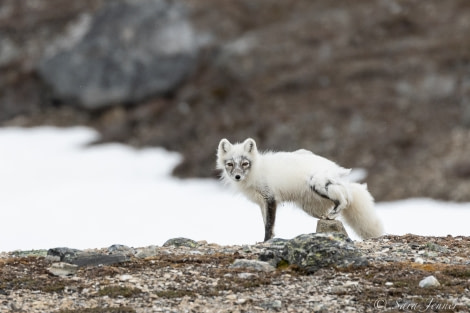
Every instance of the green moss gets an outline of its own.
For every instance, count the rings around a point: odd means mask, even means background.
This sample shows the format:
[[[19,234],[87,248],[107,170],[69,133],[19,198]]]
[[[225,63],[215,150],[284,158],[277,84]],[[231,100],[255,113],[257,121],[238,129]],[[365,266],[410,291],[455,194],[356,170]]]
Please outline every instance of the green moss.
[[[289,263],[289,262],[285,260],[281,260],[277,265],[277,269],[279,269],[283,270],[288,268],[290,264]]]
[[[54,280],[52,281],[48,280],[44,280],[39,278],[18,277],[20,278],[6,279],[0,282],[0,289],[10,289],[12,290],[25,289],[50,293],[63,291],[65,284],[62,280]]]
[[[470,270],[468,267],[462,268],[464,267],[452,267],[454,268],[449,268],[443,271],[443,274],[453,277],[460,278],[470,278]]]
[[[193,297],[195,296],[195,292],[190,290],[161,290],[163,291],[158,291],[157,290],[156,295],[163,298],[167,298],[171,299],[176,298],[182,298],[186,296]]]
[[[408,281],[394,281],[393,284],[394,287],[399,288],[410,287],[410,282]]]
[[[141,293],[142,291],[138,288],[127,287],[117,286],[107,286],[103,288],[98,292],[98,296],[108,296],[112,298],[122,297],[129,298],[133,296],[135,296]]]

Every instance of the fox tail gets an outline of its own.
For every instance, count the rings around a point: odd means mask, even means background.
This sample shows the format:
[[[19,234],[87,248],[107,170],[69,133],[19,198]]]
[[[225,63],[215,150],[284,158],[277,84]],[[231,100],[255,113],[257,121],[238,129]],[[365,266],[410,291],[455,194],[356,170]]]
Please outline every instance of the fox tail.
[[[348,206],[342,210],[341,214],[347,224],[363,239],[378,237],[384,234],[384,228],[374,208],[374,199],[367,189],[367,184],[350,183],[349,186],[351,198]]]

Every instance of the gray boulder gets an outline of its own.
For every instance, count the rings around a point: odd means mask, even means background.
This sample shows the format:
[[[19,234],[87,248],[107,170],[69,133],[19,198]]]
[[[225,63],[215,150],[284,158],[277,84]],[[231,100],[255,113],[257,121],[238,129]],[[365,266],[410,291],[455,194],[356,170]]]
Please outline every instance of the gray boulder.
[[[351,240],[343,234],[337,233],[331,233],[327,234],[321,233],[312,233],[298,236],[290,240],[276,240],[271,247],[271,241],[265,242],[266,248],[259,256],[259,260],[268,262],[272,265],[277,267],[284,264],[295,265],[307,273],[313,273],[319,269],[329,267],[335,267],[364,266],[368,265],[368,261],[363,257],[359,250],[355,248]]]
[[[52,257],[57,257],[57,259],[61,262],[70,263],[82,252],[81,250],[64,247],[58,247],[56,248],[52,248],[47,251],[47,256]]]
[[[87,31],[81,40],[72,47],[42,60],[38,67],[39,75],[51,88],[55,96],[59,99],[76,103],[85,108],[94,109],[120,103],[133,103],[151,95],[165,94],[174,90],[194,68],[197,60],[197,46],[193,29],[188,21],[186,11],[180,2],[165,0],[119,0],[109,2],[93,16]]]
[[[70,263],[78,266],[79,267],[95,266],[104,265],[111,265],[130,261],[130,256],[123,254],[119,253],[113,254],[108,254],[89,252],[84,252],[77,255],[76,258],[72,259]]]

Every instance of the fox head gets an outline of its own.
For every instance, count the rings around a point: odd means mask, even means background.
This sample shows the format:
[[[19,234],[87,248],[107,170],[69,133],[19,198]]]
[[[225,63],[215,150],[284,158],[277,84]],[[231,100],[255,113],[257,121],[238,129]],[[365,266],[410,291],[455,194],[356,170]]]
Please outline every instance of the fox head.
[[[222,139],[219,144],[217,154],[217,168],[223,171],[223,178],[229,178],[236,182],[241,182],[247,178],[258,153],[256,143],[253,139],[249,138],[242,143],[231,144],[227,139]]]

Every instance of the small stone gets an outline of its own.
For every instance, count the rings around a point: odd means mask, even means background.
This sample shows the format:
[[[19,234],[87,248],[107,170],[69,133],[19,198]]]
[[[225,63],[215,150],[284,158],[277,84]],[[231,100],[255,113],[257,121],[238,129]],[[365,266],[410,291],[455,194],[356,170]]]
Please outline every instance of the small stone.
[[[237,295],[233,294],[230,294],[226,296],[226,299],[231,300],[236,300],[237,299]]]
[[[262,261],[254,260],[240,259],[236,259],[232,265],[231,264],[230,268],[245,268],[254,270],[268,272],[276,270],[273,266],[266,262]]]
[[[414,257],[414,262],[420,264],[424,264],[424,259],[420,257],[416,257],[415,259]]]
[[[440,284],[438,280],[433,276],[432,275],[425,278],[419,282],[419,286],[423,288],[434,287],[440,286]]]
[[[78,270],[78,266],[76,265],[63,262],[59,262],[57,263],[53,263],[48,269],[49,272],[54,275],[57,276],[63,277],[70,276],[74,275],[77,271]]]
[[[244,279],[248,279],[258,276],[253,273],[242,272],[244,273],[240,273],[239,272],[238,277]]]
[[[282,308],[282,304],[281,300],[274,300],[272,301],[268,301],[262,304],[261,306],[266,309],[278,309]]]
[[[322,219],[318,220],[317,225],[316,232],[319,233],[341,233],[349,237],[341,221],[337,220],[329,220]]]
[[[385,282],[385,286],[393,286],[394,285],[393,282]]]
[[[412,249],[417,250],[421,250],[422,248],[420,244],[416,242],[410,242],[409,245],[411,248]]]
[[[133,276],[128,274],[124,274],[120,276],[119,275],[119,280],[124,282],[125,281],[129,281],[134,278],[133,277]]]
[[[330,292],[333,294],[339,294],[339,295],[347,293],[347,289],[341,286],[332,286]]]
[[[236,302],[236,303],[242,305],[240,304],[245,304],[247,301],[247,299],[241,298],[242,299],[238,299]]]

